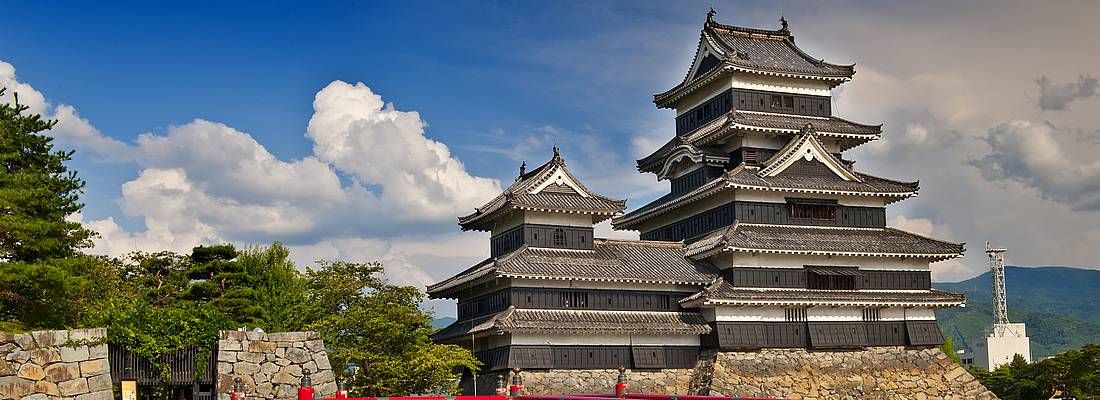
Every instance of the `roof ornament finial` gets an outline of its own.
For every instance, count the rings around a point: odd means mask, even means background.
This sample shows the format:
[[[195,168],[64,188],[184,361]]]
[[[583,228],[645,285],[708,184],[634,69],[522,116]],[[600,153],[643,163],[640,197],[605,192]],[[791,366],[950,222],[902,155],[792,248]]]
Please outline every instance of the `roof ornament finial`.
[[[707,17],[707,21],[708,23],[713,22],[713,17],[717,14],[713,7],[710,7],[710,8],[706,15]]]
[[[559,150],[559,147],[555,144],[553,147],[553,156],[554,160],[559,160],[559,162],[561,158]]]
[[[779,21],[781,24],[781,31],[789,31],[788,22],[785,18],[786,17],[781,15]]]
[[[521,165],[519,169],[519,176],[522,177],[526,172],[526,164],[525,160],[521,162]]]

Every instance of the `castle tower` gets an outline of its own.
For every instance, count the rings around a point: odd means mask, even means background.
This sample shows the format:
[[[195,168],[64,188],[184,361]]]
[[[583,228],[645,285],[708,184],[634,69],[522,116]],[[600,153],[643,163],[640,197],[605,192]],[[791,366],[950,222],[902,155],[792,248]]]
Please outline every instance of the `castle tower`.
[[[1026,334],[1026,325],[1022,323],[1011,323],[1008,318],[1007,303],[1007,295],[1005,279],[1005,258],[1006,248],[994,248],[987,242],[987,253],[991,270],[993,309],[993,323],[985,332],[985,337],[976,340],[975,359],[975,365],[988,370],[993,370],[1003,365],[1010,363],[1017,354],[1021,355],[1026,361],[1031,362],[1029,339]]]
[[[961,256],[964,246],[886,227],[886,205],[917,195],[918,183],[883,178],[858,171],[843,152],[881,137],[881,126],[856,123],[831,114],[831,90],[853,78],[855,66],[828,63],[799,49],[784,19],[779,31],[739,27],[716,23],[711,12],[705,22],[694,61],[682,83],[653,97],[657,107],[676,110],[676,132],[664,146],[637,162],[638,169],[670,182],[670,193],[612,221],[615,228],[641,231],[641,239],[686,243],[685,256],[720,268],[723,279],[682,301],[683,306],[699,310],[715,330],[704,342],[720,349],[736,350],[786,348],[834,349],[909,345],[929,347],[945,341],[936,323],[934,309],[964,305],[964,296],[930,288],[930,263]]]

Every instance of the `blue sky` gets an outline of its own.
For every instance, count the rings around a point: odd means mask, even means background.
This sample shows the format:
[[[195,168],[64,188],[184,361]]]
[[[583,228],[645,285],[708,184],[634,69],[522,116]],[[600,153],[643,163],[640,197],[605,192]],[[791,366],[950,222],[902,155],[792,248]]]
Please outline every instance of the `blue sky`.
[[[891,225],[970,244],[968,257],[937,266],[939,279],[961,279],[981,272],[985,262],[979,248],[986,239],[1009,246],[1010,260],[1022,265],[1063,264],[1096,268],[1095,240],[1100,240],[1100,163],[1093,154],[1100,146],[1095,77],[1100,74],[1100,51],[1082,51],[1078,39],[1100,34],[1088,17],[1100,13],[1097,3],[1034,4],[865,2],[714,2],[351,2],[316,4],[273,2],[175,4],[30,2],[6,8],[0,19],[0,60],[15,71],[0,80],[40,94],[46,115],[81,122],[57,130],[58,145],[78,150],[74,166],[88,182],[83,220],[105,233],[96,251],[113,254],[157,248],[184,250],[203,242],[228,241],[244,245],[287,240],[301,263],[328,256],[392,263],[395,280],[419,284],[440,279],[483,257],[489,251],[484,234],[459,232],[453,218],[485,200],[513,178],[520,160],[542,163],[555,142],[587,185],[638,207],[668,188],[633,169],[633,161],[672,136],[672,111],[654,109],[650,97],[679,83],[691,59],[706,10],[713,5],[721,22],[774,29],[785,14],[803,50],[836,63],[857,63],[855,80],[834,92],[836,113],[863,123],[885,123],[884,141],[852,151],[859,169],[876,175],[922,181],[922,196],[890,207]],[[327,124],[323,114],[374,121],[363,127]],[[452,203],[414,218],[416,201]],[[353,110],[351,104],[370,104],[375,95],[395,109]],[[323,94],[365,102],[341,101],[317,107]],[[333,202],[321,208],[309,191]],[[60,106],[72,106],[74,115],[59,113]]]

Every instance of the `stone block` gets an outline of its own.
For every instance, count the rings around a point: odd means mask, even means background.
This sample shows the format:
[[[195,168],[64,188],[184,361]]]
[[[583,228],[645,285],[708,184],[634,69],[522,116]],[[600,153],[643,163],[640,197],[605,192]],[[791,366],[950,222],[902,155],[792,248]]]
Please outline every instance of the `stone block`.
[[[280,372],[285,372],[299,379],[302,375],[303,370],[302,370],[301,366],[292,364],[287,366],[283,367]]]
[[[38,347],[56,347],[61,345],[68,340],[68,331],[55,330],[53,331],[40,331],[32,332],[31,335],[33,337],[34,341]]]
[[[47,378],[48,379],[53,382],[62,382],[72,380],[80,377],[79,363],[56,363],[47,366],[44,370]]]
[[[299,364],[303,364],[307,362],[312,359],[312,355],[307,351],[301,348],[288,348],[285,353],[284,357],[294,363]]]
[[[28,396],[24,396],[21,400],[47,400],[50,398],[46,395],[41,393],[36,393]]]
[[[264,354],[260,353],[250,352],[237,352],[237,358],[239,362],[244,362],[257,363],[264,362],[265,358]]]
[[[3,343],[5,344],[0,344],[0,354],[7,354],[13,352],[13,351],[22,350],[19,346],[14,343]]]
[[[234,365],[234,373],[238,375],[251,375],[260,371],[260,367],[258,364],[247,362],[240,362]]]
[[[5,360],[0,359],[0,377],[5,376],[9,376],[14,375],[18,372],[17,366],[15,363]]]
[[[108,390],[94,391],[90,393],[83,394],[75,397],[75,400],[113,400],[113,393],[109,388]]]
[[[220,374],[228,374],[232,373],[233,369],[233,364],[228,363],[224,362],[218,362],[217,365],[217,372]]]
[[[239,342],[247,339],[246,333],[243,331],[219,331],[219,340],[230,340]]]
[[[56,383],[45,380],[35,382],[34,390],[39,393],[42,393],[52,397],[59,397],[60,393],[59,389]]]
[[[79,363],[80,371],[82,377],[87,377],[104,374],[109,372],[110,367],[108,359],[102,358],[100,359],[84,361]]]
[[[29,380],[12,376],[0,377],[0,399],[17,399],[34,393],[35,382]]]
[[[17,350],[8,354],[5,358],[5,360],[18,364],[26,363],[30,358],[30,352],[22,350]]]
[[[103,390],[108,390],[112,389],[112,383],[110,374],[102,374],[88,378],[88,387],[91,392],[95,392]]]
[[[288,384],[286,385],[295,384],[299,384],[300,380],[286,372],[281,371],[271,376],[271,382],[274,384]]]
[[[218,360],[220,362],[232,363],[237,362],[237,352],[229,351],[219,350],[217,354]]]
[[[318,370],[332,369],[331,365],[327,356],[325,353],[318,353],[313,355],[313,359],[316,364]]]
[[[46,375],[43,369],[39,366],[35,364],[31,363],[26,363],[21,366],[19,370],[17,375],[18,377],[34,381],[38,381],[44,379]]]
[[[106,339],[107,335],[107,328],[90,328],[86,330],[86,334],[89,340],[101,340]]]
[[[252,341],[260,341],[265,340],[266,336],[264,332],[248,331],[247,330],[246,335],[247,340]]]
[[[79,362],[88,360],[90,355],[88,346],[80,345],[82,346],[68,347],[60,347],[59,349],[62,361],[65,362]]]
[[[31,361],[39,365],[44,366],[62,361],[60,353],[57,349],[50,348],[44,349],[35,349],[28,351],[31,357]]]
[[[335,382],[335,376],[332,370],[323,370],[312,374],[312,379],[314,383],[321,384],[319,383]]]
[[[312,372],[314,372],[319,371],[315,362],[311,360],[300,367],[304,370],[308,370]]]
[[[274,352],[277,346],[275,342],[267,341],[251,341],[249,345],[248,351],[256,353],[269,353]]]
[[[88,336],[88,329],[73,329],[68,331],[68,340],[74,342],[82,342],[92,340]]]
[[[241,341],[229,340],[219,341],[218,348],[219,350],[228,351],[239,351],[243,350],[243,346]]]
[[[262,383],[257,383],[255,390],[258,397],[265,398],[270,398],[274,393],[274,389],[273,385],[269,382]]]
[[[337,386],[335,382],[329,382],[321,384],[315,385],[316,392],[320,394],[323,397],[329,397],[334,396],[337,389]]]
[[[318,352],[324,350],[323,341],[319,340],[310,340],[305,342],[305,346],[309,351],[314,352]]]
[[[108,358],[108,344],[97,344],[99,345],[89,346],[89,355],[90,359]]]
[[[265,362],[261,364],[261,372],[266,374],[271,375],[277,372],[281,368],[273,362]]]
[[[23,350],[32,350],[38,348],[37,344],[34,338],[31,334],[16,334],[13,340],[14,343]]]
[[[272,333],[268,334],[268,340],[278,342],[303,342],[308,339],[308,332],[279,332],[277,333]]]
[[[0,344],[5,344],[10,343],[14,341],[15,334],[14,333],[10,333],[0,332]]]
[[[75,396],[89,392],[87,379],[83,378],[78,378],[58,383],[59,390],[62,396]]]

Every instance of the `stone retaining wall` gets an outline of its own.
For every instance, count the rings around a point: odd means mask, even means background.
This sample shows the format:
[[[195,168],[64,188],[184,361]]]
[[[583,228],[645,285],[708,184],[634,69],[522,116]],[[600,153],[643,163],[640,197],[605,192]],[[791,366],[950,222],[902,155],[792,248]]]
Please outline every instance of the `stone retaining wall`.
[[[220,399],[228,399],[227,393],[231,390],[235,378],[241,377],[247,398],[276,399],[296,399],[298,386],[305,370],[310,370],[313,386],[321,396],[333,397],[336,391],[335,376],[320,336],[315,332],[293,332],[271,333],[236,331],[219,331],[217,374],[217,391]]]
[[[817,352],[800,349],[772,349],[755,352],[720,352],[715,354],[711,370],[711,381],[708,395],[773,397],[788,399],[995,399],[996,395],[990,392],[962,367],[951,360],[938,348],[875,347],[859,351]]]
[[[48,331],[39,331],[26,334],[12,334],[0,333],[0,399],[16,399],[41,400],[58,398],[81,400],[112,400],[113,396],[105,329],[87,329]]]
[[[874,347],[857,351],[809,351],[805,349],[770,349],[752,352],[704,352],[694,369],[627,370],[628,392],[639,393],[714,395],[737,397],[767,397],[787,399],[996,399],[996,395],[990,392],[962,367],[952,361],[938,348]],[[580,393],[612,393],[618,376],[618,370],[537,370],[523,371],[524,394],[537,395]],[[490,394],[497,386],[497,373],[478,376],[478,394]],[[467,378],[463,383],[464,393],[471,393],[472,383]],[[510,384],[511,373],[507,372],[505,384]]]

